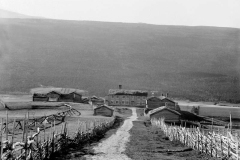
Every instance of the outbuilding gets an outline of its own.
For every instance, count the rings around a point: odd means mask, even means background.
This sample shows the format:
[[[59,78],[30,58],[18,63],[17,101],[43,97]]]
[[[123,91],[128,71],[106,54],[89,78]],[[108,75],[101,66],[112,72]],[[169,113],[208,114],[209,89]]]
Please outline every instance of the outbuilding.
[[[77,102],[81,103],[82,101],[82,95],[83,95],[85,91],[77,89],[67,88],[62,88],[46,87],[43,87],[39,88],[35,88],[31,90],[31,92],[33,95],[33,101],[43,101],[48,102],[46,101],[53,102]]]
[[[100,106],[94,109],[94,115],[99,115],[103,116],[112,117],[114,113],[114,109],[109,106],[103,105],[101,106]]]
[[[156,97],[153,96],[148,98],[146,103],[146,107],[148,111],[162,106],[166,106],[171,109],[179,111],[180,109],[179,105],[177,105],[179,104],[175,102],[169,98],[164,96]]]
[[[165,120],[165,122],[180,122],[181,117],[181,113],[175,110],[169,108],[165,106],[161,107],[159,107],[150,111],[149,112],[150,119],[157,119],[164,118]]]
[[[149,97],[147,100],[147,105],[146,103],[147,107],[145,108],[148,108],[150,110],[163,106],[165,106],[165,102],[162,102],[160,98],[158,97]]]
[[[98,106],[104,105],[104,99],[100,98],[101,97],[92,96],[90,99],[93,105]]]
[[[60,95],[62,95],[58,92],[56,91],[52,91],[48,93],[47,92],[48,101],[51,102],[58,102],[60,99]]]

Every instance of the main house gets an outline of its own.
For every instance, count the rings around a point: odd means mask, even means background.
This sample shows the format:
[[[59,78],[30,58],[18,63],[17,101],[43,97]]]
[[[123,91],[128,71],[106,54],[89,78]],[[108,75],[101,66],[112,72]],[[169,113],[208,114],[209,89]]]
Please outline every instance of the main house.
[[[111,89],[109,90],[108,99],[108,105],[113,106],[143,106],[143,108],[146,104],[146,99],[148,95],[148,93],[147,91],[137,90],[130,90],[122,89],[120,85],[119,89]]]

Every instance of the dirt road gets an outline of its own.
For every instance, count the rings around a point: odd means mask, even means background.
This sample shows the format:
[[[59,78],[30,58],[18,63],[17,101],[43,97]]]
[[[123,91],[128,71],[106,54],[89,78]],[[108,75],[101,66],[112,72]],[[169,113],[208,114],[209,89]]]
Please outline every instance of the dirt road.
[[[137,119],[137,117],[136,108],[132,108],[132,116],[125,120],[123,125],[117,130],[116,134],[113,135],[98,145],[99,146],[94,147],[94,153],[97,155],[91,156],[85,156],[87,160],[129,160],[131,159],[124,154],[123,153],[125,150],[126,144],[129,140],[130,134],[129,135],[129,130],[133,127],[133,123],[131,123]]]

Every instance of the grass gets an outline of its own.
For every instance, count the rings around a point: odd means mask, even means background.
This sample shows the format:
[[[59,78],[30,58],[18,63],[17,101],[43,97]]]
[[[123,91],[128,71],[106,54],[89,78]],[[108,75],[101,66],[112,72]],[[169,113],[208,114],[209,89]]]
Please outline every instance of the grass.
[[[166,152],[166,150],[177,150],[188,149],[187,147],[183,146],[180,142],[176,141],[171,142],[168,139],[160,129],[152,126],[150,122],[146,117],[142,116],[144,111],[143,109],[137,109],[138,121],[134,121],[133,123],[133,127],[130,131],[131,136],[125,152],[127,156],[134,160],[153,160],[157,159],[166,160],[177,160],[175,159],[182,160],[203,160],[207,159],[211,160],[215,159],[210,157],[209,156],[193,150],[189,151],[181,152]]]
[[[70,116],[66,116],[65,120],[68,124],[68,128],[70,136],[73,136],[77,129],[78,125],[78,120],[81,121],[100,121],[112,119],[113,117],[94,116],[92,106],[86,104],[72,103],[71,105],[73,108],[78,110],[81,114],[81,116],[74,115]],[[51,107],[48,109],[30,109],[12,110],[8,110],[8,121],[12,121],[15,119],[23,119],[26,113],[29,112],[29,117],[30,119],[34,117],[41,117],[47,115],[55,114],[62,111],[69,109],[65,107],[61,107],[55,108],[56,107]],[[14,132],[18,135],[15,135],[15,140],[17,141],[21,141],[22,139],[22,130],[17,130]],[[6,110],[0,110],[0,118],[6,118]],[[62,125],[58,125],[55,127],[58,134],[61,130]],[[46,129],[46,133],[47,137],[49,133],[51,129]],[[11,102],[15,104],[21,104],[26,102]],[[43,130],[40,134],[41,138],[43,138]],[[29,134],[33,134],[33,131],[30,131]],[[39,102],[43,104],[46,102]],[[5,138],[5,133],[4,135],[4,140]],[[54,101],[52,104],[54,105]],[[18,106],[16,107],[20,107],[22,106]]]
[[[199,113],[199,115],[203,116],[220,117],[229,117],[231,112],[232,119],[233,118],[239,118],[240,111],[240,107],[232,107],[231,105],[227,106],[222,106],[210,104],[206,104],[199,102],[193,102],[191,103],[179,103],[181,110],[188,111],[192,112],[191,111],[194,105],[195,106],[200,106]]]
[[[180,152],[166,152],[166,150],[177,150],[188,149],[187,147],[183,146],[180,142],[176,141],[171,142],[168,139],[159,128],[158,128],[151,126],[150,122],[146,121],[137,121],[133,122],[134,126],[133,127],[130,131],[131,136],[125,152],[127,156],[134,160],[155,160],[159,159],[164,160],[204,160],[209,159],[207,160],[212,160],[216,159],[204,154],[190,149],[190,151]]]
[[[115,115],[121,117],[125,119],[126,118],[132,115],[132,110],[128,108],[122,107],[116,107],[115,110]]]

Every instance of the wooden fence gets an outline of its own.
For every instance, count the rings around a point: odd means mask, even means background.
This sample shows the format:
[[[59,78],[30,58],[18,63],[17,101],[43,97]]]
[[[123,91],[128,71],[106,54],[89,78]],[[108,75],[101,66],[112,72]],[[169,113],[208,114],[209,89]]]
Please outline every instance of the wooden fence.
[[[1,145],[1,151],[0,155],[2,160],[28,160],[32,159],[35,160],[39,160],[54,159],[57,153],[64,151],[70,146],[75,145],[79,145],[83,144],[88,141],[96,135],[100,135],[104,133],[113,125],[115,120],[114,118],[106,120],[107,119],[98,121],[97,120],[89,121],[78,121],[78,125],[75,128],[74,134],[70,135],[70,131],[73,132],[69,128],[69,124],[66,122],[61,123],[57,130],[55,124],[56,123],[51,123],[51,127],[47,131],[45,127],[42,129],[36,126],[33,135],[29,133],[30,129],[34,129],[30,125],[30,124],[27,118],[23,124],[22,142],[19,142],[19,139],[15,138],[16,134],[14,132],[14,127],[10,135],[10,133],[7,125],[5,125],[7,133],[3,131],[4,122],[8,124],[8,117],[4,121],[2,118],[0,127],[1,129],[0,135]],[[12,126],[16,123],[15,119]],[[5,137],[5,140],[2,139]]]
[[[227,133],[227,137],[219,133],[217,133],[213,130],[211,131],[207,131],[207,132],[198,128],[188,128],[180,126],[167,125],[164,121],[164,119],[151,119],[151,124],[160,128],[164,133],[171,141],[175,140],[179,141],[185,145],[201,152],[203,152],[217,158],[228,159],[239,160],[239,138],[237,134],[234,137],[229,130]]]

